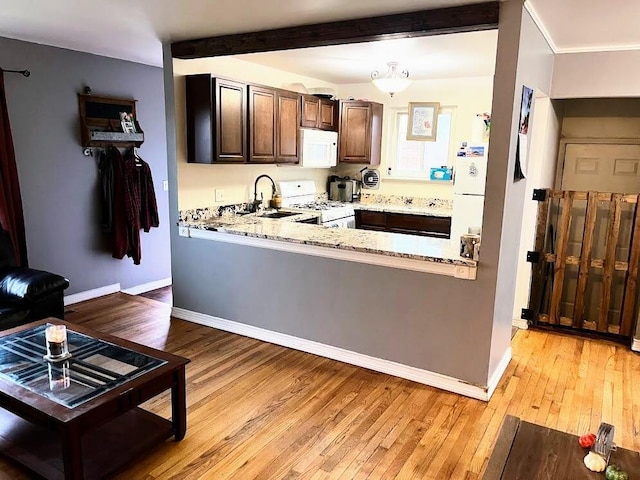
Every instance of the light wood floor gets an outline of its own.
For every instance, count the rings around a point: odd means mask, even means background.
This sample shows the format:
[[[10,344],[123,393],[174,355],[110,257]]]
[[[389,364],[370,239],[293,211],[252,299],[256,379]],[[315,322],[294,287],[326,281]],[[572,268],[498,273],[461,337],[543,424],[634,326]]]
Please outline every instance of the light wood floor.
[[[481,477],[505,414],[575,434],[596,430],[602,420],[616,425],[616,443],[624,448],[640,450],[640,357],[626,347],[608,342],[533,331],[519,331],[513,339],[513,358],[491,401],[486,403],[345,364],[171,318],[169,305],[120,293],[72,306],[67,320],[191,358],[187,368],[188,430],[183,442],[168,441],[123,472],[118,479],[344,479],[477,479]],[[0,458],[0,478],[23,479],[30,478],[8,462]],[[169,418],[169,395],[160,396],[144,406]]]

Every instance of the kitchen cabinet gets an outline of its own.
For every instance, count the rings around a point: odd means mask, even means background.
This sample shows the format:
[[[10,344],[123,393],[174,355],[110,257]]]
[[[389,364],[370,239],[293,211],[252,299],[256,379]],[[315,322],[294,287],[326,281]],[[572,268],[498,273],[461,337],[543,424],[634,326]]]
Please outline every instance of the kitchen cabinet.
[[[208,74],[186,76],[187,161],[191,163],[242,163],[247,161],[247,144],[246,140],[247,124],[247,89],[244,83],[218,78],[213,78]]]
[[[338,102],[331,100],[310,95],[303,95],[302,97],[300,126],[310,128],[314,128],[331,131],[338,131],[338,125],[339,115]]]
[[[298,163],[299,159],[298,131],[300,120],[300,94],[272,88],[253,85],[248,85],[248,91],[249,101],[248,105],[249,127],[249,163]]]
[[[355,213],[357,229],[373,230],[441,238],[450,238],[451,224],[451,217],[438,217],[434,216],[397,213],[380,212],[361,210],[357,210]]]
[[[363,101],[340,101],[339,162],[374,165],[380,165],[381,155],[382,125],[383,105],[378,103]]]

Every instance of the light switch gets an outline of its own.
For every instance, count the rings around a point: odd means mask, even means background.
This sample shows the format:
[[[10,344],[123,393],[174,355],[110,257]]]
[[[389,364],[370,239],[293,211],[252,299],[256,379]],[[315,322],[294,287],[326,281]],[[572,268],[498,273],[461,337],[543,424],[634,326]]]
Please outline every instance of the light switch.
[[[162,187],[164,191],[168,191],[169,187],[168,182],[168,180],[163,180],[162,183]]]
[[[223,189],[215,189],[215,202],[223,202],[225,199],[225,193]]]

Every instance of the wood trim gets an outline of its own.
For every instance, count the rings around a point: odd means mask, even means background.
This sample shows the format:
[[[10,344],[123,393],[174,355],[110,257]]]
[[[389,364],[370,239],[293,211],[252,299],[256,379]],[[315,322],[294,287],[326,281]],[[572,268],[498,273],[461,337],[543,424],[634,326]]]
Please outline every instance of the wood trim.
[[[619,235],[621,218],[621,200],[622,194],[614,194],[610,206],[610,219],[607,238],[602,287],[602,294],[600,308],[600,314],[598,322],[598,331],[603,332],[607,332],[608,320],[608,316],[611,299],[611,291],[613,276],[615,269],[615,265],[616,249]]]
[[[534,313],[536,319],[541,307],[540,303],[543,295],[542,287],[544,275],[546,257],[543,260],[532,266],[531,275],[532,276],[529,303],[529,307]],[[548,190],[544,201],[539,202],[538,206],[536,230],[534,245],[534,251],[539,252],[544,252],[546,235],[551,191]]]
[[[474,385],[459,379],[430,371],[322,343],[273,331],[247,324],[180,308],[173,307],[171,313],[173,317],[267,342],[339,361],[406,379],[465,396],[485,401],[489,400],[512,357],[511,347],[507,349],[487,386]]]
[[[635,312],[637,285],[638,268],[640,263],[640,203],[636,207],[635,217],[631,242],[628,272],[624,296],[620,331],[622,335],[629,336],[632,332],[632,326]]]
[[[188,59],[302,48],[309,47],[346,44],[402,38],[467,32],[494,29],[498,27],[500,3],[496,1],[446,8],[418,11],[390,15],[297,26],[255,32],[234,34],[172,43],[171,50],[173,58]]]
[[[585,217],[585,223],[583,233],[583,240],[579,262],[578,279],[574,304],[574,314],[573,314],[575,325],[579,328],[583,327],[584,302],[589,272],[591,265],[592,247],[597,211],[597,196],[596,192],[589,192]]]
[[[560,313],[560,305],[563,287],[566,263],[566,255],[568,243],[569,231],[571,220],[574,192],[570,191],[563,193],[562,207],[562,211],[559,223],[558,244],[555,266],[554,279],[550,311],[550,323],[555,324],[559,323]]]

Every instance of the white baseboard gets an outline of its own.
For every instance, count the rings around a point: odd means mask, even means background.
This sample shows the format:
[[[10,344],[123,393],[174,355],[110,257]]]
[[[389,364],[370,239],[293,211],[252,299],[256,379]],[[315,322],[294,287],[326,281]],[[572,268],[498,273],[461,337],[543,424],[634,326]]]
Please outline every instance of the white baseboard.
[[[492,392],[491,388],[474,385],[452,377],[355,352],[333,346],[232,321],[175,307],[172,307],[172,316],[185,320],[222,330],[313,354],[340,361],[372,370],[411,380],[426,385],[484,401],[488,401]],[[493,390],[511,357],[511,350],[509,349],[492,378]]]
[[[172,277],[167,278],[163,279],[142,284],[127,289],[121,290],[124,293],[131,295],[138,295],[150,291],[168,286],[172,284]]]
[[[515,327],[522,329],[528,329],[529,325],[527,320],[522,319],[518,318],[514,318],[512,321],[512,325]]]
[[[85,291],[70,295],[66,295],[64,298],[64,305],[66,306],[114,293],[119,292],[121,288],[120,282],[115,284],[109,285]]]
[[[496,369],[492,375],[489,381],[487,395],[488,399],[490,399],[494,392],[499,382],[507,368],[512,357],[512,350],[510,346],[505,352]]]
[[[631,350],[636,352],[640,352],[640,339],[636,338],[634,338],[632,343]]]

